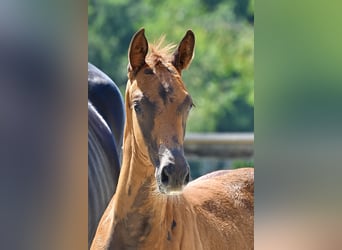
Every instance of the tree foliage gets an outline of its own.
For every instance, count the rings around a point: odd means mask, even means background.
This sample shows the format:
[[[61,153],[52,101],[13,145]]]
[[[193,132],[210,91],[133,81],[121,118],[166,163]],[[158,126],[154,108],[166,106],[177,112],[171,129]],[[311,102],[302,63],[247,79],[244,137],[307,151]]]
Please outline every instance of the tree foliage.
[[[221,131],[254,131],[254,0],[181,0],[176,2],[169,0],[162,1],[152,0],[141,1],[129,0],[89,0],[88,5],[89,24],[88,22],[89,61],[95,64],[110,76],[119,86],[123,92],[127,79],[127,53],[130,40],[133,34],[141,27],[145,27],[147,37],[149,41],[157,40],[161,34],[166,34],[167,41],[178,42],[184,35],[187,29],[192,29],[196,36],[195,58],[189,70],[184,71],[183,78],[194,100],[196,108],[191,112],[187,130],[200,132]]]

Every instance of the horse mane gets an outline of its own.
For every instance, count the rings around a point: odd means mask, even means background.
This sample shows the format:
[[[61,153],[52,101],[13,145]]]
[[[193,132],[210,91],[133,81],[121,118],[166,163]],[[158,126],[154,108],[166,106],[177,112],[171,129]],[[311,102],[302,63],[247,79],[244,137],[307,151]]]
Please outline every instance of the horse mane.
[[[157,41],[152,44],[149,44],[149,52],[145,59],[148,64],[152,67],[153,67],[159,63],[167,63],[173,60],[173,52],[176,47],[176,45],[171,43],[164,45],[165,43],[165,35],[162,35]]]

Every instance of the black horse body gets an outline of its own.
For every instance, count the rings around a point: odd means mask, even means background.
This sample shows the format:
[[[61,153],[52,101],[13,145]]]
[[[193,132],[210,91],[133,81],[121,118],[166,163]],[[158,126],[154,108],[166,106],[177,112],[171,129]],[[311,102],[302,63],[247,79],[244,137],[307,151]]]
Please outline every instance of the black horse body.
[[[120,160],[124,120],[124,106],[122,97],[118,88],[110,78],[94,66],[88,63],[88,245],[90,246],[96,230],[99,221],[109,201],[115,192],[120,170]]]
[[[122,97],[119,89],[113,81],[105,74],[93,65],[88,62],[88,99],[104,119],[107,123],[111,130],[117,144],[118,148],[121,148],[123,132],[124,124],[124,105]]]

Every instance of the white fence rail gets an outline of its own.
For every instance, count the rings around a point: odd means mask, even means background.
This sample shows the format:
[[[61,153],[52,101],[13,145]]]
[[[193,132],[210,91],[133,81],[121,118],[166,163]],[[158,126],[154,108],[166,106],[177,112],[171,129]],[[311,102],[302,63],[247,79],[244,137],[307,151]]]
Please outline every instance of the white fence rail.
[[[223,158],[238,159],[249,159],[253,158],[254,150],[254,133],[188,133],[185,138],[184,148],[186,156],[207,157]]]

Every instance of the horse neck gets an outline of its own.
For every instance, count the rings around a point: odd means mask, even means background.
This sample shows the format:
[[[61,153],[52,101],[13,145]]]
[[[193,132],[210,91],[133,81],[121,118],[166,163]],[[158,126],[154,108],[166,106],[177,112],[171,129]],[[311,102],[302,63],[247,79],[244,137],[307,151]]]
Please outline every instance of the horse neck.
[[[145,195],[149,190],[155,186],[154,172],[154,168],[147,155],[147,148],[139,148],[133,133],[129,125],[131,121],[126,120],[124,135],[123,152],[123,158],[120,176],[119,179],[115,196],[115,204],[114,208],[116,217],[124,218],[131,209],[138,196]],[[127,115],[126,119],[130,119],[130,115]]]

